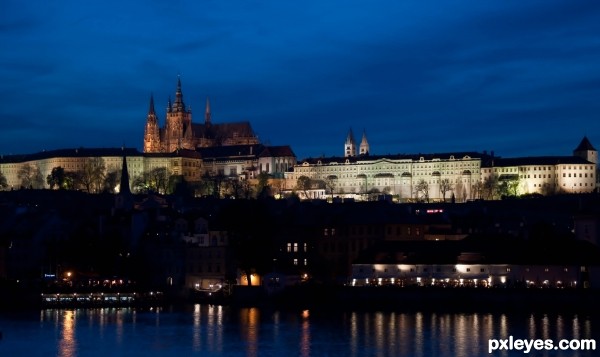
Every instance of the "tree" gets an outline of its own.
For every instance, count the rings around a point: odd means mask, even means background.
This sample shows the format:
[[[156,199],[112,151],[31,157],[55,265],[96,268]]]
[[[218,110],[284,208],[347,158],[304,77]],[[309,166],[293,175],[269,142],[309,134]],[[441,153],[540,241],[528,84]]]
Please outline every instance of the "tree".
[[[147,185],[149,189],[162,194],[166,193],[168,187],[169,179],[166,167],[159,167],[153,169],[147,173],[146,180]]]
[[[55,186],[59,189],[64,189],[65,177],[66,179],[64,168],[63,168],[59,166],[53,168],[50,174],[46,177],[46,181],[47,183],[50,187],[50,189],[54,189]]]
[[[458,179],[456,184],[453,190],[455,194],[455,200],[458,199],[458,202],[464,202],[466,199],[466,189],[461,179]]]
[[[505,181],[507,187],[506,188],[507,194],[510,196],[517,196],[519,191],[520,181],[518,177],[515,177]]]
[[[43,188],[44,184],[44,180],[41,171],[37,165],[31,165],[30,163],[26,163],[19,169],[17,173],[17,177],[21,180],[21,184],[23,187],[39,189],[39,188]]]
[[[445,196],[446,198],[446,192],[451,191],[453,188],[453,186],[448,178],[447,178],[440,180],[440,191],[442,194],[443,199],[444,203],[446,201]]]
[[[483,186],[482,182],[480,181],[476,181],[472,186],[472,197],[477,199],[481,199],[482,198]]]
[[[417,184],[415,187],[415,192],[417,199],[419,199],[429,203],[429,186],[427,182],[423,179],[421,179]]]
[[[64,180],[63,184],[65,189],[70,190],[74,190],[78,188],[80,184],[80,180],[81,181],[77,172],[66,171]]]
[[[103,190],[106,192],[111,193],[115,193],[115,189],[120,182],[121,176],[121,169],[117,169],[112,171],[111,171],[106,174],[104,180],[104,186]]]
[[[489,200],[490,199],[494,199],[496,196],[498,192],[498,180],[497,176],[493,175],[486,178],[483,183],[483,197]]]
[[[331,175],[327,176],[324,182],[325,184],[326,191],[328,191],[331,195],[332,200],[333,200],[333,196],[337,185],[337,181],[338,177],[335,175]]]
[[[82,170],[78,171],[79,178],[81,183],[85,190],[89,193],[97,193],[101,191],[103,187],[105,174],[105,163],[103,158],[99,157],[91,157],[85,159]]]
[[[257,188],[256,189],[257,191],[257,195],[262,195],[263,191],[268,189],[270,176],[267,172],[260,172],[260,173],[257,178],[258,178]]]
[[[7,180],[4,174],[0,171],[0,189],[5,190],[8,186]]]
[[[308,200],[308,190],[310,190],[312,184],[312,180],[309,177],[305,176],[300,176],[297,180],[296,188],[304,193],[304,198]]]

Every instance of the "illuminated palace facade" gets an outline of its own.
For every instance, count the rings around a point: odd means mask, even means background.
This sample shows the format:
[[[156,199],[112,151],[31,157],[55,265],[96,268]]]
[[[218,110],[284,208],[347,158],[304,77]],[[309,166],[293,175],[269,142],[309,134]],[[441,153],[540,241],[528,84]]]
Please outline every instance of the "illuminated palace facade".
[[[119,171],[122,167],[123,159],[126,158],[128,172],[131,178],[139,177],[145,172],[149,172],[156,168],[166,168],[169,175],[183,176],[186,181],[200,181],[202,162],[198,153],[190,150],[181,150],[171,153],[149,154],[142,154],[137,149],[131,148],[78,148],[76,149],[64,149],[45,151],[33,154],[2,156],[0,160],[0,170],[6,178],[9,189],[19,189],[22,184],[22,179],[19,175],[19,171],[29,165],[34,171],[38,171],[43,181],[42,186],[33,188],[48,188],[46,178],[55,167],[61,167],[67,172],[77,172],[83,170],[90,159],[99,158],[103,160],[105,168],[104,174]]]
[[[367,139],[364,133],[358,151],[351,130],[344,144],[344,157],[310,158],[298,162],[285,176],[287,188],[295,187],[296,192],[301,198],[316,199],[324,199],[331,195],[339,197],[361,199],[370,193],[396,195],[400,201],[423,200],[423,194],[418,185],[426,182],[428,200],[434,201],[447,200],[454,195],[457,202],[482,198],[482,187],[485,181],[493,177],[499,182],[512,180],[518,183],[517,194],[547,194],[555,192],[581,193],[594,191],[597,185],[597,152],[585,136],[571,156],[526,157],[518,158],[497,158],[486,153],[464,152],[434,154],[394,155],[371,155]],[[298,179],[303,176],[310,178],[313,186],[308,190],[297,187]]]

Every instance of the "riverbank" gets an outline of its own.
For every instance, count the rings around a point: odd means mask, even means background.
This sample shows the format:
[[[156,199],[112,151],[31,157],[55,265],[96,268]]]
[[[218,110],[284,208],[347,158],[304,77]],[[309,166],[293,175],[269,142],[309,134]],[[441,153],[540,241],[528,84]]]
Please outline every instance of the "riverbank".
[[[234,286],[230,294],[194,295],[183,297],[178,294],[156,292],[80,292],[42,293],[38,291],[24,290],[0,291],[0,309],[87,308],[122,306],[148,306],[169,305],[174,306],[195,303],[244,307],[266,307],[304,309],[391,310],[397,311],[500,312],[516,311],[545,312],[587,312],[595,310],[597,302],[600,298],[600,291],[591,289],[487,288],[388,287],[384,286],[357,286],[309,285],[289,286],[276,294],[269,294],[262,286]]]
[[[227,303],[240,306],[274,306],[312,309],[325,308],[336,308],[358,310],[438,311],[480,311],[498,312],[517,311],[562,312],[588,312],[595,309],[597,302],[600,297],[600,291],[588,289],[518,289],[482,288],[388,287],[315,286],[294,286],[287,288],[278,294],[269,295],[259,287],[236,287],[233,295]]]

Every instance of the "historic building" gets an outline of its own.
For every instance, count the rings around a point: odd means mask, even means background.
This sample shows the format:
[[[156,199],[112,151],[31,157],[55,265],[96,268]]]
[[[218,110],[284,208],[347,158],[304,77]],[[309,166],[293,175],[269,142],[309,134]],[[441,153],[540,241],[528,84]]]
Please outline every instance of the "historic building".
[[[202,173],[202,161],[199,154],[195,151],[182,149],[171,153],[162,153],[144,154],[133,148],[78,148],[76,149],[63,149],[39,152],[34,154],[1,156],[0,161],[0,170],[6,178],[9,189],[17,189],[23,186],[23,171],[28,171],[31,176],[38,176],[42,181],[32,184],[33,188],[49,188],[45,178],[51,173],[53,168],[60,167],[66,172],[82,172],[89,168],[95,159],[101,159],[104,166],[103,175],[121,170],[125,159],[131,183],[136,178],[156,168],[165,168],[168,175],[182,176],[185,180],[190,182],[199,181]]]
[[[212,123],[211,116],[210,103],[207,98],[206,105],[204,123],[192,123],[192,110],[184,102],[180,78],[178,80],[174,104],[169,100],[166,111],[166,119],[164,127],[160,127],[159,120],[155,110],[153,97],[150,98],[150,104],[145,127],[143,149],[144,153],[155,153],[159,152],[170,153],[178,149],[186,149],[193,150],[206,147],[259,144],[258,138],[254,133],[249,122],[217,123]]]
[[[507,158],[492,158],[484,163],[481,170],[482,181],[489,180],[494,177],[500,182],[507,181],[515,182],[516,194],[549,194],[562,192],[569,193],[582,193],[593,192],[597,186],[597,152],[587,137],[584,137],[571,156],[551,156]]]
[[[593,192],[597,186],[597,152],[585,136],[571,156],[557,156],[506,158],[495,157],[486,153],[468,152],[435,154],[391,155],[371,155],[365,133],[357,156],[356,143],[351,129],[344,143],[344,157],[335,157],[307,158],[295,165],[292,171],[285,173],[287,189],[295,189],[300,198],[323,199],[332,196],[363,199],[373,194],[383,194],[396,196],[399,201],[434,201],[447,200],[454,196],[457,202],[473,199],[490,198],[494,195],[484,198],[483,191],[487,183],[496,186],[510,182],[514,194],[548,194],[561,192],[578,193]],[[308,177],[311,183],[310,188],[297,186],[299,177]]]

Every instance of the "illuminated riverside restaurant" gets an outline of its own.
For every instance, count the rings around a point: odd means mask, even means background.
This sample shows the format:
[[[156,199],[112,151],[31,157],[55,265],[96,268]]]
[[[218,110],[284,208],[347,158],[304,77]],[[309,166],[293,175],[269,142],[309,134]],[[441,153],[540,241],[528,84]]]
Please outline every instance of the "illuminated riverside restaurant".
[[[411,286],[458,287],[560,288],[599,287],[600,248],[587,242],[572,240],[557,240],[549,242],[535,242],[523,240],[494,238],[490,239],[469,237],[461,241],[385,241],[364,252],[352,266],[352,274],[348,283],[353,286],[390,286],[407,287]]]

